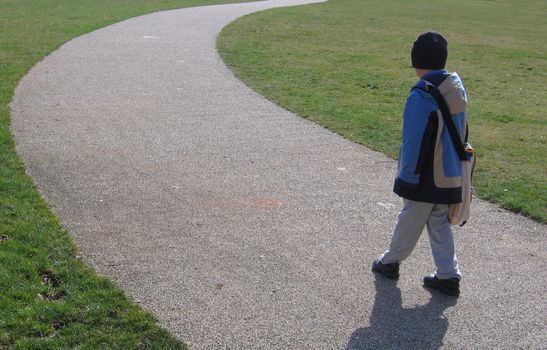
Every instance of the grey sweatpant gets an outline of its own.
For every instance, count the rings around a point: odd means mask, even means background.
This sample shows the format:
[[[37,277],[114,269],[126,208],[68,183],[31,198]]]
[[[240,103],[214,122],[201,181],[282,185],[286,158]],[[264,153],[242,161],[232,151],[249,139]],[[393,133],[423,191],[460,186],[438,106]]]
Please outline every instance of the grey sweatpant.
[[[436,274],[439,279],[457,278],[461,278],[461,275],[455,252],[454,240],[448,217],[449,206],[445,204],[436,204],[419,202],[403,199],[404,205],[399,214],[398,221],[392,236],[389,248],[381,257],[381,262],[385,264],[404,261],[412,252],[426,224],[433,257],[436,267]]]

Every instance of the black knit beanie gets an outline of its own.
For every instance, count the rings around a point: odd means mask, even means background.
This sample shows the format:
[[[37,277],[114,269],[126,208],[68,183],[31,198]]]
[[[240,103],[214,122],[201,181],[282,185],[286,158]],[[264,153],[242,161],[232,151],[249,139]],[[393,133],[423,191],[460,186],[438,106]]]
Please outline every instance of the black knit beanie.
[[[448,53],[446,40],[440,33],[432,32],[421,33],[414,43],[411,52],[412,67],[420,69],[432,69],[430,70],[444,69]]]

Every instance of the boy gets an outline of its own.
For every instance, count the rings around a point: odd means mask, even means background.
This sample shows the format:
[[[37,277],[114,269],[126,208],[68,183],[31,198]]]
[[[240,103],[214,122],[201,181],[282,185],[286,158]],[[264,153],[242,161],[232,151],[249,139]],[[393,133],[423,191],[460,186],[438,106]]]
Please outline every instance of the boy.
[[[399,279],[399,264],[410,255],[416,244],[423,229],[427,226],[432,253],[436,268],[436,273],[423,279],[424,285],[448,295],[459,296],[460,269],[456,258],[453,235],[448,218],[449,204],[461,202],[461,163],[444,122],[438,105],[432,95],[428,92],[431,86],[438,87],[448,106],[452,119],[462,140],[466,137],[467,129],[466,112],[467,96],[459,75],[444,70],[447,56],[447,41],[441,34],[434,32],[427,32],[420,35],[414,43],[411,52],[412,65],[420,79],[412,89],[407,99],[403,115],[403,132],[399,157],[398,172],[394,186],[394,192],[403,198],[404,206],[401,210],[387,251],[374,261],[372,270],[390,279]]]

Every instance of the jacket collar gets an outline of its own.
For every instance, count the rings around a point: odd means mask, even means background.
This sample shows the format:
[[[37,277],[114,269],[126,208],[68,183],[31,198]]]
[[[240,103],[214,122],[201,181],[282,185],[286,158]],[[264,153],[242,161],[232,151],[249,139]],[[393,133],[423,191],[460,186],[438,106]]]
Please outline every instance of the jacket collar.
[[[447,70],[443,69],[441,70],[433,70],[424,75],[421,80],[426,80],[433,84],[434,86],[438,87],[450,74]],[[422,81],[420,81],[415,85],[417,86]]]

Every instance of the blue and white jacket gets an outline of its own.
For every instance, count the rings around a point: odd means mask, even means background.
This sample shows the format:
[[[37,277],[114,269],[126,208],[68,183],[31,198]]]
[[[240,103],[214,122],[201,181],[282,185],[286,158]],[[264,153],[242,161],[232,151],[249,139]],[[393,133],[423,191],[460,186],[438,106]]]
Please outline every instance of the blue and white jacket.
[[[464,142],[467,131],[467,115],[466,111],[467,97],[463,84],[457,73],[450,73],[445,70],[436,70],[428,73],[413,87],[407,99],[403,116],[403,133],[399,156],[398,171],[394,186],[394,192],[404,198],[416,201],[443,204],[461,203],[461,162],[452,142],[448,131],[444,124],[441,112],[433,96],[426,91],[426,84],[432,84],[438,88],[446,101],[458,132]]]

